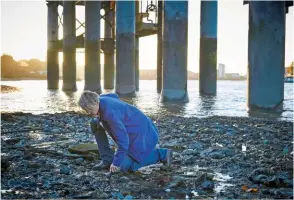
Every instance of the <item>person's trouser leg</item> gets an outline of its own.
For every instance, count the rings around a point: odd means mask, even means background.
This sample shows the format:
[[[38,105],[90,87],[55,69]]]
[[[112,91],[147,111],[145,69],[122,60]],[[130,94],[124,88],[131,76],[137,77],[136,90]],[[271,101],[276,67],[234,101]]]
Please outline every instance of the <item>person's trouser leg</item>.
[[[120,166],[120,170],[123,172],[128,172],[137,171],[139,168],[160,162],[162,162],[166,160],[166,154],[168,149],[163,148],[160,148],[153,150],[149,155],[145,157],[143,161],[140,163],[136,162],[135,160],[128,156],[125,156],[125,157],[121,165]]]
[[[99,153],[102,160],[103,161],[109,163],[107,164],[111,164],[113,160],[114,153],[112,149],[110,147],[109,142],[107,137],[106,132],[103,127],[101,127],[98,123],[97,126],[97,130],[94,131],[92,130],[96,140],[96,142],[98,146]],[[95,123],[92,119],[91,124],[91,128],[93,125],[92,123]]]

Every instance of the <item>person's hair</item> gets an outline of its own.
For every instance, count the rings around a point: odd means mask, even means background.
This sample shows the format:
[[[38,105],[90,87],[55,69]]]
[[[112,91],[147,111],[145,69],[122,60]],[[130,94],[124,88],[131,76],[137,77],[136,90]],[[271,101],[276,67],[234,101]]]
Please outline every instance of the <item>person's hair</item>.
[[[98,106],[99,104],[99,95],[97,93],[86,90],[87,91],[83,91],[80,97],[79,102],[78,102],[80,107],[84,110],[89,113],[93,108],[95,106],[96,106],[98,102]]]

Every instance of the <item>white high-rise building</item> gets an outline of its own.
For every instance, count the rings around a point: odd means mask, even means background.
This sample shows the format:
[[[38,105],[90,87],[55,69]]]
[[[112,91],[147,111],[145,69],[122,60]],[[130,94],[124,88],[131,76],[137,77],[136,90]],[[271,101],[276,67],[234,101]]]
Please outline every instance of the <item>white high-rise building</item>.
[[[218,68],[218,78],[225,78],[225,64],[219,63]]]

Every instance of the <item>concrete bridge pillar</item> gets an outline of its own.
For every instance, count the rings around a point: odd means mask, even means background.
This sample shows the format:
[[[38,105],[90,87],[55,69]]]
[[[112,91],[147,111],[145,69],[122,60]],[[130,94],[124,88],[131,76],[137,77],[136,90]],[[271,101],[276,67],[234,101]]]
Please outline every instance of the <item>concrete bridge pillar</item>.
[[[161,93],[162,89],[162,15],[163,5],[163,1],[158,1],[158,23],[157,29],[158,27],[157,38],[157,92],[160,93]]]
[[[75,1],[63,1],[63,88],[61,88],[65,91],[75,91],[77,90],[76,83],[76,51],[75,47],[76,43],[76,30],[75,9]]]
[[[112,48],[106,48],[110,50],[111,51],[104,50],[104,88],[107,89],[113,89],[114,87],[114,49]],[[105,12],[107,12],[105,16],[104,29],[104,40],[112,41],[114,39],[114,35],[113,28],[112,28],[114,25],[113,20],[114,22],[114,12],[112,11],[105,10]]]
[[[163,82],[161,96],[161,101],[175,100],[184,102],[188,101],[187,87],[187,58],[188,26],[188,1],[164,1],[164,12],[163,53]]]
[[[139,37],[137,34],[135,37],[135,81],[136,91],[139,91],[139,78],[140,80],[139,76],[140,72],[139,63]],[[137,17],[137,13],[141,12],[140,11],[140,9],[139,5],[140,7],[139,1],[136,1],[135,4],[135,13]]]
[[[136,91],[139,91],[139,78],[140,80],[139,76],[140,72],[139,63],[139,38],[137,35],[135,38],[135,83]]]
[[[248,58],[249,62],[248,71],[248,93],[247,104],[249,109],[260,108],[273,108],[279,105],[283,101],[284,95],[284,75],[285,67],[284,63],[285,57],[285,1],[249,1],[249,21]]]
[[[58,89],[59,87],[59,70],[58,53],[58,49],[57,49],[55,44],[57,43],[58,39],[58,3],[56,2],[48,2],[47,5],[48,9],[47,24],[47,85],[48,89]]]
[[[216,94],[217,86],[216,84],[217,80],[217,69],[216,71],[217,63],[217,13],[218,15],[217,8],[218,6],[217,1],[201,1],[201,8],[200,31],[200,55],[199,84],[199,88],[200,94],[212,94],[212,95]]]
[[[116,1],[116,84],[115,93],[122,95],[131,95],[131,96],[135,95],[136,88],[135,83],[135,23],[135,1]]]
[[[100,15],[101,1],[85,1],[85,83],[84,90],[89,90],[94,92],[101,93],[101,89],[100,80],[101,79],[100,70],[101,63],[100,62],[100,48],[101,50],[100,43]]]

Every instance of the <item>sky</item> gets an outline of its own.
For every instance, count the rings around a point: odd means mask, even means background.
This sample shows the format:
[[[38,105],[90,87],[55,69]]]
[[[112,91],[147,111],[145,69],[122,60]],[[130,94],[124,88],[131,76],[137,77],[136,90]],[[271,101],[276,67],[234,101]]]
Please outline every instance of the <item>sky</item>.
[[[33,1],[15,1],[1,0],[1,54],[6,53],[12,55],[17,60],[35,58],[46,61],[47,37],[47,8],[45,0]],[[243,0],[218,0],[218,53],[217,51],[218,63],[226,64],[226,73],[236,73],[245,74],[247,70],[248,27],[248,5],[243,5]],[[195,72],[199,72],[199,50],[200,28],[200,0],[189,0],[188,45],[188,70]],[[140,50],[139,54],[140,58],[139,63],[141,69],[156,69],[157,41],[157,35],[151,36],[140,38]],[[290,7],[289,12],[286,16],[286,45],[285,66],[294,60],[294,22],[293,7]],[[78,6],[76,12],[76,17],[79,21],[84,22],[84,6]],[[77,65],[84,65],[84,53],[77,53]],[[85,29],[79,29],[77,33],[83,33]],[[62,14],[62,7],[59,5],[59,13]],[[62,37],[62,29],[60,27],[59,36]],[[101,28],[101,37],[103,37],[103,31]],[[103,27],[103,20],[101,20],[101,27]],[[62,58],[62,53],[60,53],[60,62]],[[101,57],[103,65],[103,54]]]

